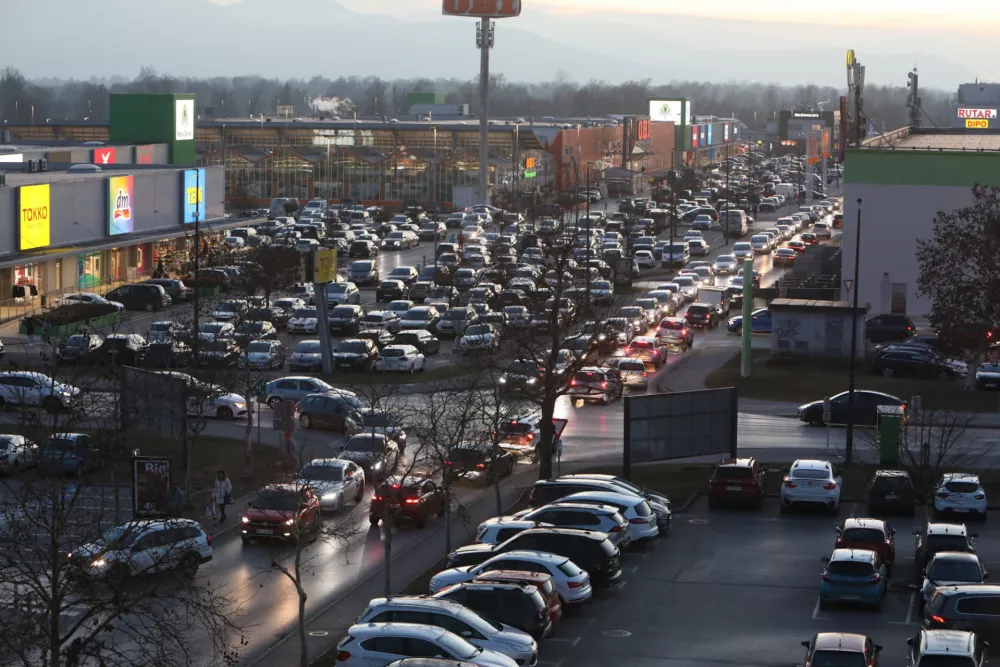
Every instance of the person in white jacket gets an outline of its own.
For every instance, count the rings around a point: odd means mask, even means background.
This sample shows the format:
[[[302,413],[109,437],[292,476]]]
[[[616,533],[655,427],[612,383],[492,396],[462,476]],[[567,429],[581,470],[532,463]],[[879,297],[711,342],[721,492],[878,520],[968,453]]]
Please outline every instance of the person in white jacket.
[[[226,519],[226,505],[231,503],[232,484],[228,476],[224,470],[219,470],[217,478],[214,483],[214,497],[219,509],[219,524],[223,523]]]

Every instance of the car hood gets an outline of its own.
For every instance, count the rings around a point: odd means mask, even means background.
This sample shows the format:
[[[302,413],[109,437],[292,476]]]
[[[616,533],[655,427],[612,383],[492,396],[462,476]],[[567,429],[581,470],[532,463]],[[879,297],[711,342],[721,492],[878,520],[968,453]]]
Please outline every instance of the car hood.
[[[321,352],[296,352],[291,355],[292,360],[312,359],[316,359],[322,356]]]
[[[345,294],[328,294],[327,297],[328,301],[332,303],[341,303],[346,301],[349,295]]]
[[[370,462],[377,459],[378,455],[370,452],[352,451],[344,451],[339,454],[339,458],[355,462]]]
[[[261,362],[269,360],[271,355],[269,353],[261,352],[252,352],[247,355],[248,360],[252,362]]]
[[[289,320],[288,324],[295,325],[299,325],[316,324],[318,318],[296,318],[294,317]]]
[[[435,593],[439,591],[443,588],[451,585],[472,580],[473,576],[469,573],[473,566],[462,566],[444,570],[434,575],[431,580],[430,585],[430,592]]]
[[[238,403],[245,404],[246,400],[243,396],[233,393],[226,393],[211,397],[212,401],[217,405]]]
[[[360,353],[350,352],[333,352],[333,358],[338,359],[356,359],[361,358],[365,356]]]
[[[256,508],[250,508],[243,514],[251,521],[259,521],[278,522],[287,520],[294,517],[294,511],[288,510],[279,510]]]
[[[331,493],[343,490],[344,486],[344,482],[309,480],[302,480],[302,482],[309,485],[317,495],[321,497],[327,493]]]

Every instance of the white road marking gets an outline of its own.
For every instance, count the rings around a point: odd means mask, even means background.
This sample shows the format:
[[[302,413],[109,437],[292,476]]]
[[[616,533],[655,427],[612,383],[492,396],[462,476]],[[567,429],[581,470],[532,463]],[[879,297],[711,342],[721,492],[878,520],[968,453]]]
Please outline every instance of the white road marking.
[[[628,566],[621,569],[624,571],[630,573],[636,573],[638,569],[638,565],[631,565],[633,566]]]
[[[819,616],[820,608],[820,599],[821,598],[817,597],[816,602],[814,609],[812,613],[812,619],[817,620],[826,620],[826,617]]]
[[[564,642],[569,643],[575,647],[580,641],[582,637],[578,636],[574,638],[549,637],[546,641],[551,642]]]

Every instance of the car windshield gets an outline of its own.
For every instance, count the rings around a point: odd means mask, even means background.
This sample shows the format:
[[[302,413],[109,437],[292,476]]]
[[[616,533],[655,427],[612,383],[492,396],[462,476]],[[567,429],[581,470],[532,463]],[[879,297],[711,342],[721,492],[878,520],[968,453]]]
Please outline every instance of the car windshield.
[[[313,319],[317,318],[317,310],[314,308],[297,308],[293,313],[293,318],[303,319],[307,319],[311,318]]]
[[[424,321],[430,318],[430,311],[425,309],[410,309],[403,315],[402,319]]]
[[[867,663],[864,654],[860,652],[852,652],[837,650],[826,651],[820,650],[813,653],[812,658],[809,663],[810,667],[866,667]],[[926,658],[921,661],[921,667],[926,663]]]
[[[944,534],[927,535],[926,544],[928,549],[935,552],[942,551],[960,551],[964,552],[969,550],[967,540],[965,536]]]
[[[722,263],[733,262],[735,258],[731,255],[719,255],[716,259],[717,262]]]
[[[321,352],[321,346],[319,342],[313,341],[302,341],[297,344],[295,348],[295,353],[313,354]]]
[[[437,638],[437,642],[459,660],[470,660],[482,652],[482,649],[475,647],[464,639],[450,632],[444,632]]]
[[[622,371],[645,371],[645,365],[641,360],[635,359],[623,359],[619,361],[618,368]]]
[[[343,481],[343,468],[339,466],[319,465],[308,465],[301,471],[301,478],[305,480],[327,481],[336,482]]]
[[[251,342],[248,347],[248,353],[269,353],[271,349],[271,345],[269,342],[259,341]]]
[[[507,370],[508,373],[518,375],[533,375],[538,373],[538,365],[531,362],[523,361],[513,361],[510,365]]]
[[[382,452],[384,449],[384,441],[380,438],[376,438],[369,436],[362,435],[350,438],[345,445],[345,451],[351,451],[371,453],[374,452]]]
[[[86,347],[88,344],[88,337],[81,335],[72,335],[66,339],[65,344],[68,347]]]
[[[694,285],[694,280],[689,276],[677,276],[674,280],[675,283],[681,287],[690,287]]]
[[[481,335],[487,335],[491,333],[489,325],[474,325],[467,328],[466,335],[472,335],[470,336]]]
[[[297,498],[294,493],[283,491],[268,491],[266,490],[259,493],[253,501],[253,508],[284,511],[294,511],[298,508]]]
[[[234,312],[234,313],[242,311],[244,305],[240,302],[231,301],[227,302],[223,302],[218,306],[216,310],[222,312]]]
[[[842,540],[850,542],[881,542],[885,541],[885,535],[882,530],[869,528],[853,528],[843,531],[841,538]]]
[[[203,347],[203,350],[207,352],[223,352],[228,350],[230,345],[225,341],[206,341],[202,343]]]
[[[971,493],[976,492],[979,488],[979,484],[974,482],[960,481],[949,481],[944,486],[944,488],[953,493]]]
[[[348,287],[347,283],[332,283],[327,286],[327,293],[332,294],[342,294],[348,292]]]
[[[355,309],[349,306],[338,306],[329,313],[332,318],[345,319],[353,318],[356,312]]]
[[[124,524],[112,528],[105,532],[102,538],[102,542],[107,546],[112,546],[120,548],[129,546],[139,537],[139,533],[134,525],[128,524]]]
[[[873,575],[873,566],[871,562],[857,561],[835,561],[828,564],[827,571],[831,574],[846,576],[854,576],[858,577],[869,576]]]
[[[223,323],[205,323],[200,326],[200,331],[204,333],[217,334],[222,332],[227,326]]]
[[[342,352],[348,353],[367,354],[368,348],[364,342],[359,340],[353,341],[345,341],[342,343],[339,351]]]
[[[464,320],[468,318],[468,312],[464,310],[449,310],[444,314],[444,319],[451,320]]]
[[[928,570],[926,575],[929,580],[940,582],[963,582],[978,583],[982,581],[981,569],[978,563],[965,559],[960,560],[947,558],[936,558]]]

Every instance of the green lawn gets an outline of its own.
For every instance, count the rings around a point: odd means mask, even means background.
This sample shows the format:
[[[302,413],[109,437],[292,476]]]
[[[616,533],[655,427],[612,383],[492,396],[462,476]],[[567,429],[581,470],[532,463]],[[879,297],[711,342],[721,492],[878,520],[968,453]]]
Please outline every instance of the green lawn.
[[[752,373],[748,379],[740,375],[740,357],[737,352],[725,365],[709,374],[705,382],[707,388],[736,387],[743,398],[803,403],[839,393],[848,388],[849,370],[847,360],[770,360],[768,351],[761,350],[753,352]],[[921,395],[925,409],[948,409],[987,412],[1000,411],[1000,392],[967,392],[962,381],[951,381],[887,378],[872,374],[865,362],[859,362],[857,368],[857,388],[887,393],[907,400],[914,395]]]

